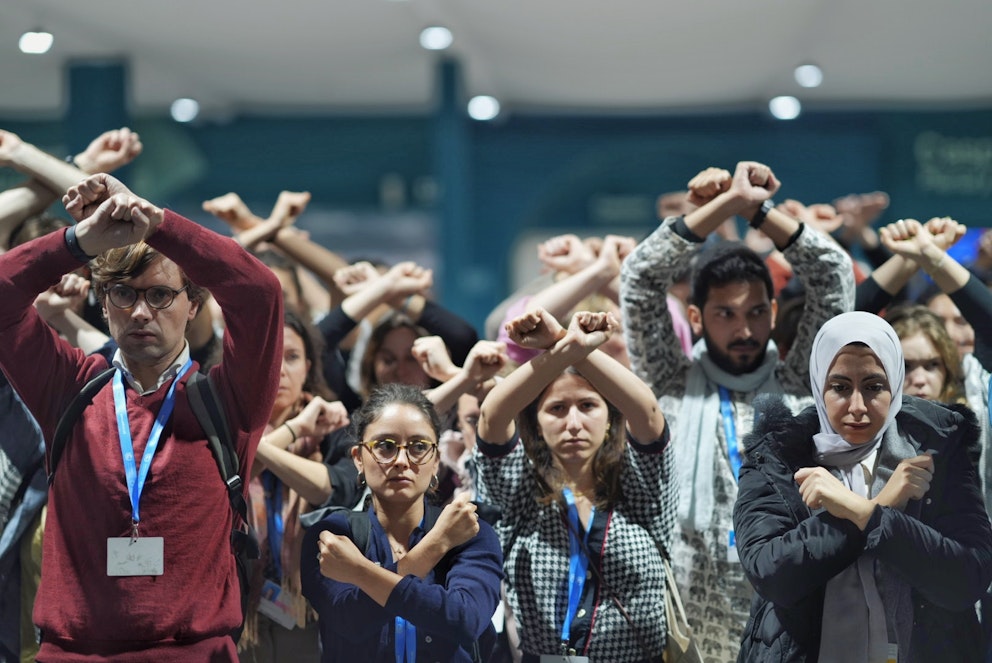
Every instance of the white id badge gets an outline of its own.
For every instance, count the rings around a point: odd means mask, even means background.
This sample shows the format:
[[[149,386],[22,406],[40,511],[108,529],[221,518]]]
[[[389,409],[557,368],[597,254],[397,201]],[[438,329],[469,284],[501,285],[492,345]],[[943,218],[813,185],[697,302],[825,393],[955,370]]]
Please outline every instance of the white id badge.
[[[282,591],[280,585],[266,579],[262,592],[262,595],[259,602],[258,611],[286,629],[292,630],[296,625],[296,619],[293,613],[293,606],[285,603],[281,600],[281,596]]]
[[[591,663],[589,658],[585,656],[556,654],[558,655],[541,655],[540,659],[540,663]]]
[[[164,573],[164,539],[160,537],[140,537],[136,539],[129,537],[113,537],[107,539],[107,576],[158,576]]]
[[[888,644],[887,653],[886,663],[898,663],[898,644]]]
[[[736,538],[734,530],[730,529],[728,535],[727,561],[731,563],[739,563],[739,556],[736,542]]]

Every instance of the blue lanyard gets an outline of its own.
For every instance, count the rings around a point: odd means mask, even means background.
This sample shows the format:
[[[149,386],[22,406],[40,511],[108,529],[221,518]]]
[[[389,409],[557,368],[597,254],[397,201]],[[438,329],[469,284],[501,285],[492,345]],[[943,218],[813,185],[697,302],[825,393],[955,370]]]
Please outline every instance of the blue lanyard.
[[[402,618],[397,616],[395,619],[395,653],[396,663],[415,663],[416,659],[416,627]]]
[[[567,645],[570,641],[571,626],[578,609],[581,599],[588,570],[589,558],[585,551],[592,526],[595,513],[595,506],[591,510],[583,541],[586,545],[580,545],[578,534],[581,530],[578,513],[573,494],[569,488],[565,487],[562,492],[567,504],[567,514],[569,521],[570,564],[568,585],[569,591],[567,609],[561,632],[561,640],[563,645]]]
[[[265,497],[268,543],[277,579],[282,579],[281,552],[284,530],[283,513],[283,495],[282,484],[271,471],[265,470],[262,474],[262,482],[265,489]]]
[[[154,423],[143,453],[140,470],[136,468],[133,445],[121,370],[114,372],[113,389],[119,439],[125,470],[126,480],[132,508],[133,536],[137,536],[137,525],[140,521],[139,506],[141,494],[164,427],[171,415],[174,407],[176,385],[193,363],[188,358],[186,363],[180,368],[169,389]]]
[[[729,459],[735,480],[738,479],[740,470],[742,463],[742,459],[738,449],[736,429],[734,417],[729,391],[724,386],[719,386],[720,402],[720,406]]]

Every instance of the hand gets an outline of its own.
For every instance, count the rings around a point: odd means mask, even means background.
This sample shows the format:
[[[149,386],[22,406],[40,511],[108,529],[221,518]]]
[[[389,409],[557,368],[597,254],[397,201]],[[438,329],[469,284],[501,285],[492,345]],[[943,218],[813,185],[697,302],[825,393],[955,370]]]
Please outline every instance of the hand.
[[[291,427],[298,437],[308,436],[322,438],[328,434],[349,424],[347,409],[340,401],[329,402],[318,396],[313,396],[305,406],[302,411],[288,422]]]
[[[75,273],[68,273],[63,276],[59,284],[38,295],[35,301],[35,306],[42,318],[48,320],[80,305],[86,298],[91,286],[90,281]]]
[[[468,354],[464,365],[464,369],[474,384],[478,385],[496,376],[506,365],[509,360],[505,343],[485,340],[480,340],[472,347]]]
[[[883,488],[873,500],[877,504],[903,510],[910,499],[920,500],[930,488],[930,483],[933,477],[934,463],[932,455],[928,454],[923,454],[918,456],[901,461]]]
[[[0,166],[10,166],[15,162],[17,154],[24,144],[18,135],[8,131],[0,130]]]
[[[756,162],[742,161],[737,164],[729,191],[735,194],[747,206],[757,208],[766,200],[770,199],[779,189],[780,183],[775,177],[771,169],[767,166]]]
[[[402,304],[402,300],[412,295],[426,295],[433,284],[433,274],[432,270],[424,268],[411,261],[399,263],[391,268],[381,277],[388,284],[389,292],[389,298],[394,308],[399,308]]]
[[[548,349],[566,335],[566,331],[556,319],[543,308],[537,308],[509,321],[505,326],[505,330],[512,341],[520,347],[534,349]]]
[[[97,255],[109,249],[132,245],[143,239],[153,232],[163,220],[162,210],[134,194],[116,178],[103,173],[90,176],[68,189],[62,200],[67,211],[78,223],[76,233],[80,248],[89,255]]]
[[[873,223],[889,205],[889,196],[883,192],[877,191],[872,193],[860,194],[851,194],[834,201],[834,206],[842,218],[843,238],[849,242],[859,242],[870,248],[877,246],[877,237],[872,227]]]
[[[417,338],[414,342],[411,352],[420,364],[424,372],[430,377],[440,382],[446,382],[458,372],[458,368],[452,361],[443,339],[437,335]]]
[[[572,341],[577,342],[579,346],[591,350],[597,348],[608,340],[620,327],[619,322],[613,313],[583,311],[575,313],[572,317],[564,342]]]
[[[366,564],[371,563],[357,547],[351,539],[325,530],[319,536],[318,544],[319,562],[320,572],[325,576],[335,581],[348,583],[352,582],[356,571]]]
[[[470,497],[466,492],[455,497],[441,512],[432,530],[438,530],[442,545],[449,550],[470,540],[480,531],[476,505],[469,501]]]
[[[573,274],[592,264],[596,257],[592,249],[574,234],[564,234],[549,239],[538,245],[538,258],[549,271]]]
[[[459,461],[462,455],[466,451],[466,446],[463,433],[449,428],[440,435],[438,443],[438,447],[440,462],[446,466],[457,474],[463,471],[464,468],[459,467]]]
[[[845,486],[824,467],[809,467],[799,469],[794,475],[804,502],[810,509],[825,508],[831,515],[858,523],[862,530],[867,521],[873,508],[872,503],[853,492]]]
[[[818,203],[807,206],[800,202],[792,199],[788,199],[778,205],[779,209],[789,216],[826,234],[830,234],[842,225],[843,218],[832,205]]]
[[[367,285],[381,276],[377,269],[369,262],[365,261],[361,261],[336,270],[333,276],[333,280],[335,284],[342,292],[346,296],[351,295],[361,290]]]
[[[278,219],[278,226],[283,227],[288,226],[293,224],[306,208],[311,198],[310,192],[298,192],[282,191],[279,196],[275,205],[269,217],[269,221],[276,222]]]
[[[202,208],[230,226],[235,233],[242,232],[259,224],[262,220],[253,214],[237,193],[231,192],[202,203]]]
[[[718,195],[729,190],[732,183],[732,177],[729,171],[721,168],[709,167],[699,173],[689,181],[686,199],[690,204],[701,206],[709,202]]]
[[[636,241],[630,237],[607,235],[604,239],[595,264],[600,265],[600,273],[610,276],[611,279],[619,275],[622,261],[632,252],[636,245]]]
[[[103,172],[109,173],[133,161],[142,151],[143,147],[139,135],[128,128],[124,128],[112,130],[105,132],[92,141],[84,151],[74,157],[75,164],[83,171],[91,174]]]
[[[946,251],[964,237],[967,232],[967,227],[960,223],[949,217],[935,217],[928,220],[923,226],[926,231],[929,231],[934,244],[943,251]]]

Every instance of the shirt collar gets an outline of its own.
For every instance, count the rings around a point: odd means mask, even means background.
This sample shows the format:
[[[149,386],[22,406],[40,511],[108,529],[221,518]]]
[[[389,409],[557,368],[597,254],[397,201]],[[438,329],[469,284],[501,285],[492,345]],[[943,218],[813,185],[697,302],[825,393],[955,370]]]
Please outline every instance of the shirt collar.
[[[112,359],[112,365],[120,370],[130,386],[143,395],[155,392],[164,384],[175,377],[180,369],[190,358],[190,351],[188,341],[184,341],[183,349],[174,361],[159,377],[157,383],[153,386],[147,389],[136,380],[131,372],[126,366],[120,347],[115,352]]]

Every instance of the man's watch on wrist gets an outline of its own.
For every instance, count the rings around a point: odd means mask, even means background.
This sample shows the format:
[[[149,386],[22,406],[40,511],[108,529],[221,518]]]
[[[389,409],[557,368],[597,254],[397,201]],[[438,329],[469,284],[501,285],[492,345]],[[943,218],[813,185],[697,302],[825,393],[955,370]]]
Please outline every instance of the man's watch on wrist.
[[[769,211],[770,211],[776,206],[773,200],[769,198],[764,201],[759,208],[748,222],[748,224],[751,228],[758,229],[764,222]]]

